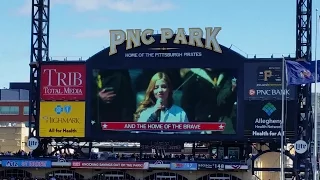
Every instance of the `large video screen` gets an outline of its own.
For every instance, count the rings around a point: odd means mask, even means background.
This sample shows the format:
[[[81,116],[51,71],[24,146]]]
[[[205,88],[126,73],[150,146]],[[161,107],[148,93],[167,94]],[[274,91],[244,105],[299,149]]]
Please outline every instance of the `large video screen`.
[[[92,128],[91,133],[111,132],[146,133],[169,134],[236,134],[237,120],[237,79],[238,73],[236,69],[187,68],[181,68],[177,69],[93,69],[91,79],[91,95],[88,100],[90,101],[90,113]]]

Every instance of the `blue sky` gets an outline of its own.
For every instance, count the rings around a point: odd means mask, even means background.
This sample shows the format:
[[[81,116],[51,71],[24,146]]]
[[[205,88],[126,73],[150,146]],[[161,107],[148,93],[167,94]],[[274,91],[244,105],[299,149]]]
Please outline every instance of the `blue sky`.
[[[66,56],[70,59],[86,58],[109,46],[109,29],[140,29],[151,28],[157,30],[166,27],[174,29],[179,28],[199,27],[203,28],[220,26],[222,29],[218,36],[219,43],[230,48],[232,44],[234,50],[251,57],[255,54],[259,57],[270,57],[272,53],[277,57],[295,53],[295,41],[296,1],[287,0],[191,0],[51,0],[50,47],[50,55],[55,59],[62,59]],[[0,88],[7,87],[11,81],[24,82],[29,80],[29,71],[31,15],[31,0],[0,0],[0,22],[2,22],[0,37],[0,57],[1,61],[0,72]],[[320,7],[320,2],[314,0],[313,7],[313,26],[315,30],[315,9]]]

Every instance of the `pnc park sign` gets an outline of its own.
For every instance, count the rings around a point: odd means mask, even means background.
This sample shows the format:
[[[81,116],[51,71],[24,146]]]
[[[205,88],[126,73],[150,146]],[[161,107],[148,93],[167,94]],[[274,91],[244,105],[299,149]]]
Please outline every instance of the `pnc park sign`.
[[[161,33],[160,44],[167,44],[168,40],[174,38],[173,43],[178,44],[188,45],[208,49],[218,53],[222,53],[221,48],[216,38],[222,27],[206,27],[204,32],[201,28],[189,28],[189,39],[186,38],[186,32],[184,28],[178,28],[176,33],[170,28],[162,28]],[[110,47],[109,56],[113,55],[117,53],[117,46],[122,45],[126,40],[126,50],[128,50],[141,46],[142,44],[149,45],[153,44],[156,40],[151,36],[155,34],[153,29],[147,29],[143,30],[139,29],[127,29],[126,32],[122,30],[110,30]],[[203,44],[202,38],[206,41]],[[174,35],[175,33],[176,35],[175,38]]]

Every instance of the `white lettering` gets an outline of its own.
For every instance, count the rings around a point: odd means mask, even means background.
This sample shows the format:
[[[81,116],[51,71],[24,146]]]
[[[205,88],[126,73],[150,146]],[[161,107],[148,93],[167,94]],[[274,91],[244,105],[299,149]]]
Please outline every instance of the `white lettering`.
[[[254,131],[252,131],[252,135],[255,136],[281,136],[281,132],[282,120],[278,119],[272,119],[270,118],[266,119],[260,118],[256,118],[255,122],[254,123]]]
[[[82,79],[83,78],[81,73],[77,72],[70,72],[71,75],[69,77],[70,81],[70,83],[72,78],[70,77],[75,77],[73,79],[73,85],[76,86],[81,86],[83,84]],[[73,73],[73,76],[72,75]]]
[[[134,29],[136,30],[130,29],[128,29],[127,32],[126,50],[132,49],[132,45],[133,43],[135,48],[141,46],[141,40],[140,42],[141,36],[140,38],[141,34],[141,30],[139,29]]]
[[[195,46],[208,49],[214,51],[218,53],[222,53],[221,48],[217,40],[217,36],[221,29],[221,27],[207,27],[205,35],[205,46],[202,41],[204,33],[200,28],[189,28],[189,41],[186,37],[186,33],[184,28],[178,28],[175,38],[173,43],[178,44],[187,44],[191,46]],[[123,30],[110,30],[110,50],[109,54],[110,56],[117,53],[117,46],[122,44],[127,39],[126,46],[126,50],[127,50],[141,46],[141,42],[146,45],[149,45],[155,42],[155,40],[152,36],[155,31],[151,29],[147,29],[143,31],[140,29],[127,29],[125,33]],[[169,28],[161,28],[161,34],[160,43],[164,44],[167,43],[169,39],[173,38],[174,34],[173,30]],[[150,36],[149,38],[146,37]]]
[[[184,29],[182,28],[178,28],[178,31],[174,40],[174,43],[177,44],[181,43],[182,44],[188,44],[187,38],[186,38]]]
[[[203,36],[203,31],[199,28],[190,28],[189,31],[190,34],[189,39],[189,45],[194,46],[200,47],[203,48],[204,46],[201,39]]]
[[[287,95],[285,96],[290,96],[290,89],[283,90],[279,89],[269,89],[265,90],[256,90],[257,95],[266,96],[281,96],[283,94]]]
[[[164,43],[163,44],[167,43],[167,40],[172,38],[174,33],[172,29],[168,28],[162,28],[161,31],[161,39],[160,43]]]
[[[48,78],[47,81],[45,80],[42,82],[48,82],[42,86],[42,90],[44,95],[83,95],[84,81],[82,73],[78,72],[60,72],[56,69],[44,69],[42,78]]]
[[[71,88],[64,88],[64,94],[82,94],[82,90],[81,89]],[[59,88],[58,90],[60,90]]]
[[[135,129],[136,127],[136,125],[134,124],[125,124],[124,130],[125,129]]]
[[[141,40],[145,45],[149,45],[153,43],[154,41],[155,43],[155,39],[150,35],[153,35],[154,31],[155,30],[149,29],[147,29],[143,31],[141,36]],[[147,36],[150,36],[148,40],[147,37]]]
[[[210,49],[208,50],[212,50],[219,53],[222,53],[222,51],[216,38],[216,37],[221,29],[221,27],[215,27],[212,31],[212,28],[210,27],[205,28],[206,30],[206,39],[205,48]]]
[[[117,45],[121,45],[125,40],[125,38],[126,36],[124,31],[122,30],[110,30],[110,50],[109,55],[112,55],[117,53]]]
[[[67,86],[67,85],[66,81],[65,83],[66,73],[57,73],[58,79],[58,84],[56,85],[61,86],[61,83],[63,86]]]
[[[62,86],[67,87],[74,86],[82,86],[83,82],[82,81],[82,74],[78,72],[59,72],[55,69],[44,69],[43,74],[48,73],[48,84],[46,85],[47,87],[54,86]],[[56,79],[55,85],[54,83],[53,85],[53,80],[55,80]],[[56,77],[58,78],[53,78]]]
[[[52,86],[52,71],[56,72],[56,69],[44,69],[43,73],[46,74],[44,73],[48,72],[48,82],[47,86]]]

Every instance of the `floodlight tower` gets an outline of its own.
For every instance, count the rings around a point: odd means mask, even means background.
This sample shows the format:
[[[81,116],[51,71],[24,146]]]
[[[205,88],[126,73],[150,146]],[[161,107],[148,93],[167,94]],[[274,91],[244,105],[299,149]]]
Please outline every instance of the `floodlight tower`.
[[[34,137],[39,138],[39,119],[40,99],[39,94],[40,96],[40,78],[41,74],[39,70],[43,61],[49,61],[49,20],[50,0],[32,0],[32,10],[31,33],[31,44],[30,65],[30,80],[29,103],[29,137]]]
[[[312,61],[312,51],[311,47],[312,37],[312,0],[297,0],[297,4],[296,21],[296,59],[303,59],[307,61]],[[300,111],[298,119],[297,138],[306,141],[311,147],[313,139],[313,135],[314,125],[312,113],[311,94],[311,85],[309,84],[304,86],[300,86],[298,90],[299,103],[300,107]],[[295,159],[294,166],[297,172],[303,172],[306,180],[313,180],[312,161],[312,149],[313,148],[308,148],[307,152],[301,155],[297,154],[297,158]],[[301,167],[302,163],[305,167]]]

